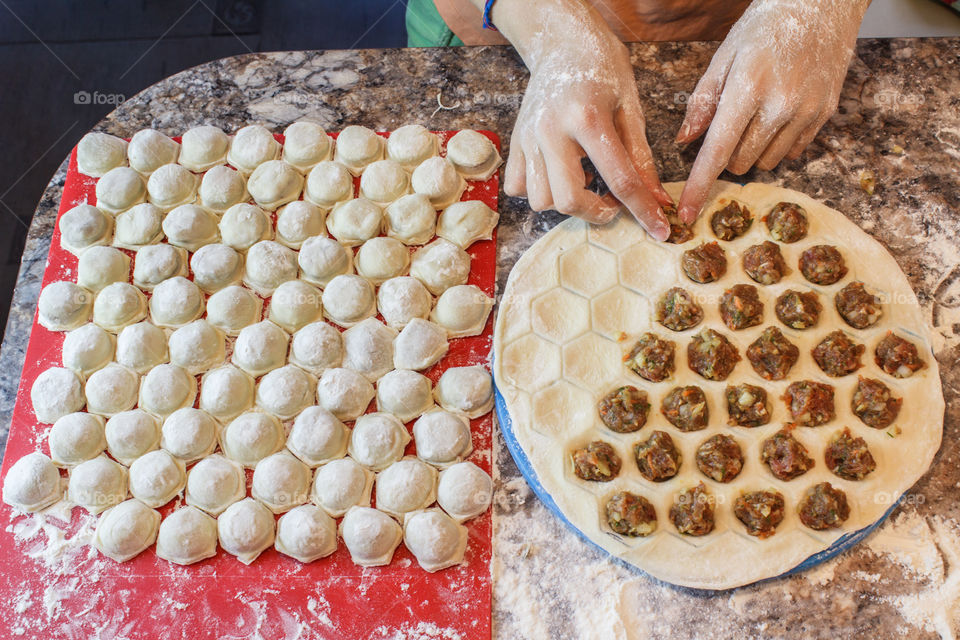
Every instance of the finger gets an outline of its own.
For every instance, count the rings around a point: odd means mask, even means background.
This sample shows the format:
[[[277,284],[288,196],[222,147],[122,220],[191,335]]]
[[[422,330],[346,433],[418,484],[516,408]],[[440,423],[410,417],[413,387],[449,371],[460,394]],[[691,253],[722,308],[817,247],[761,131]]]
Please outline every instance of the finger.
[[[676,137],[675,141],[679,144],[686,144],[700,137],[707,129],[715,114],[732,61],[718,51],[707,70],[698,82],[693,92],[687,97],[685,115],[684,120]]]
[[[619,132],[627,152],[643,183],[661,206],[674,204],[672,199],[662,186],[650,148],[646,137],[645,120],[638,104],[631,104],[620,109],[614,116],[615,125]]]
[[[522,197],[526,195],[525,163],[526,161],[523,153],[519,146],[515,148],[511,148],[507,159],[504,176],[504,191],[506,195],[518,197]]]
[[[790,160],[798,158],[806,148],[812,143],[816,136],[829,119],[833,112],[823,115],[806,128],[798,137],[790,151],[786,154],[786,158]]]
[[[543,157],[539,149],[533,148],[525,151],[524,155],[526,159],[526,184],[528,203],[532,210],[539,212],[550,209],[553,205]]]
[[[615,216],[620,208],[618,203],[612,206],[595,193],[584,188],[586,184],[586,177],[580,162],[581,155],[579,147],[567,137],[561,136],[542,141],[542,148],[550,190],[555,209],[561,213],[577,216],[593,223],[600,224],[606,223]]]
[[[784,115],[765,115],[762,109],[754,115],[743,134],[727,165],[727,170],[737,175],[745,173],[753,166],[780,130],[787,125],[790,111],[780,112]]]
[[[814,120],[811,116],[798,117],[783,127],[770,142],[759,158],[756,163],[757,167],[763,170],[771,170],[776,167],[797,142]]]

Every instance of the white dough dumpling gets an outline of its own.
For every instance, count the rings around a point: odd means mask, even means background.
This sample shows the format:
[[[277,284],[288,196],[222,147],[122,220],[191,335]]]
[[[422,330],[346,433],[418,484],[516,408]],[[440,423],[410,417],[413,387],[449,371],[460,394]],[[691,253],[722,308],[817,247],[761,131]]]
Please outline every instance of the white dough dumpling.
[[[278,515],[308,501],[311,479],[310,469],[294,456],[286,452],[280,452],[271,455],[258,462],[254,470],[250,494]]]
[[[125,327],[118,335],[116,341],[116,361],[120,364],[133,370],[140,374],[144,374],[157,365],[168,361],[167,337],[163,330],[148,322],[144,321]]]
[[[190,266],[194,276],[194,281],[204,292],[213,293],[227,286],[238,284],[242,281],[244,269],[242,255],[231,247],[223,244],[216,243],[204,246],[197,250],[190,259]]]
[[[277,241],[292,249],[298,250],[307,239],[325,233],[325,215],[319,207],[305,200],[296,200],[286,205],[279,210],[276,223]]]
[[[153,129],[145,129],[139,131],[132,136],[127,148],[127,153],[130,167],[141,173],[148,176],[160,167],[177,161],[181,144]]]
[[[440,468],[459,462],[468,456],[473,451],[469,422],[465,417],[440,409],[424,413],[414,424],[413,431],[418,455],[422,460]]]
[[[221,242],[239,251],[246,251],[261,241],[269,240],[272,236],[272,226],[266,213],[258,206],[246,203],[240,203],[232,206],[223,213],[219,223]]]
[[[341,367],[343,355],[343,349],[341,333],[325,322],[315,322],[305,326],[293,334],[290,345],[289,358],[290,363],[295,365],[318,377],[322,375],[327,369]]]
[[[246,478],[243,468],[238,464],[219,454],[206,456],[188,471],[185,498],[186,503],[215,517],[219,515],[232,504],[244,498],[246,494]]]
[[[183,368],[193,375],[201,374],[218,365],[223,363],[225,359],[225,342],[223,333],[207,321],[200,319],[187,324],[175,330],[170,336],[168,341],[170,362]]]
[[[374,386],[362,375],[350,369],[342,368],[332,368],[325,371],[319,381],[317,389],[318,404],[341,420],[346,421],[356,420],[366,409],[375,394]]]
[[[326,226],[331,236],[335,237],[341,244],[350,247],[356,246],[378,235],[381,229],[383,217],[382,208],[372,201],[362,197],[349,200],[336,205],[327,216]]]
[[[293,454],[309,467],[313,468],[344,456],[346,452],[349,439],[349,431],[341,421],[328,411],[318,406],[312,406],[307,408],[298,415],[287,438],[286,446]]]
[[[96,206],[103,211],[114,214],[124,211],[145,200],[146,196],[146,188],[145,183],[141,175],[131,168],[122,166],[110,170],[97,181],[95,192],[97,201]]]
[[[302,172],[309,171],[314,165],[329,158],[333,147],[331,139],[321,125],[308,121],[297,121],[288,126],[284,132],[283,159],[298,170]]]
[[[437,212],[427,196],[422,194],[410,194],[402,197],[387,206],[384,212],[384,228],[387,235],[400,241],[407,245],[417,245],[429,242],[435,235],[437,219]]]
[[[178,160],[179,164],[192,171],[201,172],[224,163],[230,146],[230,137],[218,127],[211,125],[201,125],[189,129],[183,133],[181,140],[181,148]]]
[[[412,318],[400,332],[394,343],[394,366],[398,369],[424,370],[436,363],[447,353],[449,346],[446,330],[433,322],[419,318]]]
[[[405,423],[418,417],[434,407],[431,383],[428,377],[414,371],[403,369],[396,369],[382,376],[377,383],[377,410],[392,414]]]
[[[64,366],[82,375],[87,375],[103,367],[114,359],[116,338],[97,325],[89,323],[68,332],[65,337],[62,348],[62,362]]]
[[[378,285],[389,279],[404,275],[409,267],[410,255],[408,248],[398,240],[388,237],[375,237],[365,241],[356,254],[356,268],[358,274],[370,280],[373,284]]]
[[[160,513],[135,499],[130,499],[122,502],[106,511],[98,520],[92,543],[103,554],[118,562],[125,562],[135,557],[148,548],[156,539],[161,520]]]
[[[477,131],[466,129],[458,132],[446,143],[447,158],[464,178],[472,180],[488,180],[503,162],[495,146],[491,140]]]
[[[287,281],[296,279],[298,274],[297,253],[279,243],[272,241],[261,241],[251,246],[247,253],[245,268],[244,283],[258,293],[265,296],[272,295],[278,286]]]
[[[499,214],[479,200],[469,200],[454,203],[447,207],[440,215],[438,219],[436,232],[439,237],[444,238],[466,250],[474,243],[481,240],[488,240],[492,238],[492,232],[499,220]]]
[[[60,500],[63,494],[61,479],[58,469],[48,457],[37,451],[21,457],[8,469],[3,486],[3,502],[22,512],[37,512]]]
[[[405,447],[412,439],[403,424],[394,415],[378,412],[361,416],[357,419],[352,432],[348,450],[351,457],[362,465],[374,471],[380,471],[402,458]]]
[[[466,367],[451,367],[443,373],[437,383],[434,393],[436,399],[440,406],[449,411],[463,414],[472,419],[488,413],[492,409],[494,402],[494,397],[492,379],[490,373],[481,366],[468,366]]]
[[[441,157],[432,157],[422,162],[413,172],[411,178],[411,185],[414,192],[427,196],[435,209],[443,209],[460,199],[466,187],[465,181],[457,172],[453,165],[448,159]]]
[[[426,319],[429,315],[433,304],[433,299],[430,293],[418,279],[408,276],[387,279],[379,288],[377,298],[378,310],[388,325],[397,329],[402,329],[414,318]]]
[[[161,244],[152,244],[138,248],[134,259],[133,282],[136,286],[146,291],[152,291],[154,287],[164,281],[178,276],[183,277],[188,276],[188,261],[186,249],[163,243]]]
[[[301,280],[290,280],[279,285],[273,293],[268,310],[269,319],[288,331],[293,332],[312,322],[322,319],[322,295],[319,289]]]
[[[164,281],[155,286],[149,303],[151,318],[154,324],[161,327],[172,328],[180,327],[194,321],[202,315],[204,310],[204,297],[198,286],[193,282],[181,276],[177,276]]]
[[[264,321],[248,326],[241,330],[234,345],[232,363],[254,377],[258,377],[272,370],[283,366],[285,362],[289,337],[279,326],[269,321]]]
[[[133,408],[137,404],[139,388],[139,375],[134,371],[118,364],[110,364],[90,375],[85,384],[86,407],[88,412],[108,417]]]
[[[483,332],[488,317],[493,307],[493,300],[484,294],[480,288],[474,285],[455,285],[445,290],[439,297],[431,315],[430,319],[446,329],[450,337],[462,337],[478,335]]]
[[[441,237],[416,251],[411,260],[410,275],[420,280],[432,294],[439,295],[452,286],[466,284],[470,273],[471,258],[462,248]]]
[[[96,457],[103,453],[107,445],[104,432],[104,420],[99,416],[85,412],[76,412],[62,417],[55,422],[48,433],[48,443],[52,460],[58,467],[71,467]]]
[[[67,496],[69,501],[81,507],[94,516],[111,507],[124,501],[127,497],[128,482],[127,469],[121,465],[102,455],[77,465],[70,472]]]
[[[256,411],[249,411],[232,420],[221,432],[221,445],[225,456],[247,468],[253,468],[261,460],[283,448],[285,437],[283,426],[277,418],[268,414]]]
[[[232,139],[227,158],[228,163],[245,175],[249,175],[261,164],[267,161],[278,159],[282,148],[270,131],[263,126],[254,124],[246,126],[237,131]]]
[[[355,371],[366,377],[369,381],[374,382],[393,368],[393,342],[397,335],[396,330],[386,326],[375,318],[368,318],[343,332],[342,337],[344,353],[342,362],[342,366]]]
[[[311,499],[332,517],[337,518],[342,516],[353,506],[369,506],[374,480],[374,473],[366,469],[350,458],[341,458],[327,463],[317,469],[315,474]]]
[[[288,420],[294,417],[307,407],[311,405],[315,396],[317,380],[302,369],[293,365],[287,365],[271,371],[264,375],[257,384],[256,403],[263,410],[283,420]]]
[[[348,248],[331,238],[318,235],[307,239],[301,246],[298,257],[298,263],[305,281],[323,288],[334,278],[338,276],[351,273],[353,266],[353,253]]]
[[[175,458],[168,452],[162,449],[158,449],[141,456],[130,465],[129,475],[130,493],[149,507],[158,508],[170,501],[184,488],[186,481],[186,474],[183,462]]]
[[[80,204],[65,212],[60,218],[58,225],[60,232],[60,244],[62,248],[78,256],[88,247],[109,244],[113,227],[112,218],[90,204]]]
[[[388,565],[392,559],[394,551],[402,539],[402,529],[393,518],[379,510],[367,507],[352,507],[346,514],[340,525],[340,533],[355,565],[368,567]]]
[[[438,509],[428,509],[408,515],[404,521],[404,544],[417,559],[421,567],[429,573],[460,564],[463,560],[468,536],[466,528]]]
[[[97,292],[109,285],[116,282],[128,282],[130,275],[130,258],[123,252],[116,248],[105,246],[89,247],[78,259],[77,274],[77,284],[91,291]]]
[[[106,421],[105,432],[107,450],[113,457],[123,464],[128,465],[141,456],[159,448],[160,436],[160,427],[157,419],[142,409],[135,409],[116,414]]]
[[[193,202],[196,198],[198,178],[192,173],[179,164],[166,164],[156,169],[150,176],[147,182],[148,201],[163,210],[168,211],[178,206]]]
[[[178,509],[164,518],[158,529],[156,552],[157,556],[167,561],[182,565],[189,565],[216,555],[218,535],[216,520],[193,506],[186,506]]]
[[[425,508],[434,502],[436,496],[437,470],[415,457],[406,457],[392,464],[378,474],[376,479],[375,490],[377,508],[389,514],[402,519],[404,514]]]
[[[303,186],[304,177],[289,164],[281,160],[271,160],[261,164],[253,171],[248,180],[247,189],[257,204],[266,211],[272,211],[285,204],[298,199]]]
[[[237,336],[242,329],[261,320],[262,310],[262,300],[247,288],[237,285],[231,285],[214,293],[207,301],[207,321],[229,336]]]
[[[262,504],[253,498],[246,498],[230,506],[217,520],[218,533],[220,546],[243,563],[249,565],[265,550],[273,545],[275,536],[275,522],[273,514]]]
[[[337,534],[335,521],[320,508],[313,505],[302,505],[292,509],[278,519],[275,546],[279,552],[294,558],[303,563],[308,563],[333,553],[337,547]]]
[[[160,364],[151,369],[143,378],[140,385],[139,408],[161,417],[167,416],[180,408],[192,406],[196,397],[197,389],[197,379],[181,367],[170,364]]]
[[[207,170],[202,177],[198,192],[198,203],[205,208],[217,214],[222,214],[230,208],[247,200],[248,195],[244,175],[234,169],[225,165],[220,165]]]
[[[350,327],[359,322],[376,314],[376,300],[373,286],[363,277],[350,274],[344,274],[335,277],[327,283],[322,295],[323,313],[326,318],[343,327]]]
[[[231,420],[253,406],[255,389],[255,383],[252,377],[233,365],[226,365],[209,371],[203,376],[200,386],[199,407],[222,422]]]
[[[409,189],[409,175],[400,164],[391,160],[379,160],[366,167],[361,177],[360,184],[360,195],[381,206],[385,206],[407,193]]]
[[[327,211],[337,204],[352,198],[354,189],[353,177],[347,168],[343,164],[333,161],[322,161],[312,168],[307,177],[304,193],[304,199]]]
[[[73,371],[66,368],[52,367],[39,374],[31,387],[31,398],[33,410],[38,421],[42,423],[52,424],[65,415],[79,411],[84,407],[85,399],[81,378]]]
[[[160,208],[150,203],[141,203],[116,216],[115,222],[114,245],[121,248],[137,250],[144,246],[159,243],[163,238],[162,222],[164,213]]]
[[[354,176],[360,175],[364,168],[371,163],[381,159],[384,154],[385,140],[370,129],[356,125],[350,125],[342,130],[336,139],[335,150],[335,160],[347,167]]]
[[[437,136],[418,123],[400,127],[392,132],[387,141],[387,154],[390,159],[398,163],[408,171],[412,171],[421,163],[428,158],[437,155],[439,150],[439,141]]]
[[[90,132],[83,136],[77,146],[77,163],[79,172],[85,175],[98,178],[110,170],[126,164],[127,147],[128,143],[121,138],[103,132]]]
[[[447,514],[458,522],[463,522],[484,513],[489,507],[492,501],[493,491],[493,482],[489,475],[472,462],[462,462],[449,466],[440,473],[437,492],[437,501]]]
[[[190,464],[212,453],[217,446],[218,438],[218,425],[211,415],[202,410],[188,407],[177,410],[165,418],[161,430],[161,448],[165,450],[185,464]]]
[[[217,222],[213,214],[196,205],[190,204],[185,204],[177,207],[168,213],[162,222],[162,229],[169,243],[175,246],[181,247],[189,251],[195,251],[205,245],[219,241],[219,232]]]
[[[38,300],[38,320],[41,325],[51,331],[68,331],[76,328],[84,324],[89,320],[95,296],[88,290],[72,282],[66,281],[56,281],[43,287]]]

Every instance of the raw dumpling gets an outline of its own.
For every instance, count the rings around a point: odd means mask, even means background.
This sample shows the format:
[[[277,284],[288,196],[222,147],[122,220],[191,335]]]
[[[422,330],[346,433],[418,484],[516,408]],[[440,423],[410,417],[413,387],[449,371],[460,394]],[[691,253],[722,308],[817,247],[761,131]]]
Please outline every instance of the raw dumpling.
[[[439,143],[437,136],[418,123],[399,127],[391,133],[387,141],[387,154],[390,159],[398,163],[408,171],[412,171],[427,158],[438,155]]]
[[[138,397],[139,377],[137,373],[119,364],[110,364],[90,375],[85,384],[85,391],[87,411],[107,417],[131,409],[136,405]]]
[[[225,359],[225,342],[223,334],[209,322],[201,319],[187,324],[177,329],[170,335],[168,344],[169,348],[170,362],[183,368],[193,375],[202,374],[215,366],[223,363]]]
[[[43,287],[38,300],[38,320],[41,325],[51,331],[66,331],[74,329],[84,324],[89,320],[94,298],[92,293],[72,282],[66,281],[57,281]]]
[[[447,158],[464,178],[472,180],[488,180],[500,165],[502,161],[493,142],[488,138],[479,132],[467,129],[456,133],[447,143]]]
[[[304,280],[323,288],[336,276],[348,274],[352,271],[353,261],[353,253],[334,239],[319,235],[307,239],[300,248],[298,262]]]
[[[499,214],[495,212],[480,200],[469,200],[454,203],[447,207],[439,217],[437,224],[437,235],[450,241],[464,249],[468,249],[475,241],[491,239],[493,230],[496,226],[499,219]]]
[[[62,215],[58,223],[60,231],[60,246],[71,253],[78,256],[88,247],[103,245],[109,243],[113,226],[111,217],[105,214],[97,208],[88,204],[81,204],[69,210]]]
[[[261,320],[262,306],[262,301],[250,290],[238,285],[231,285],[211,295],[207,302],[207,320],[213,325],[223,331],[227,336],[236,336],[244,328]]]
[[[85,412],[75,412],[62,417],[55,422],[48,434],[48,442],[52,460],[58,467],[70,467],[94,458],[102,454],[107,445],[104,433],[104,422],[101,417]]]
[[[460,564],[463,560],[468,536],[466,528],[438,509],[429,509],[411,514],[404,519],[404,544],[417,559],[421,567],[429,573]]]
[[[196,250],[189,263],[194,275],[194,281],[204,292],[213,293],[227,286],[240,283],[244,272],[242,256],[234,249],[224,244],[209,244]]]
[[[213,516],[218,516],[232,504],[244,498],[246,494],[246,477],[242,467],[222,455],[214,454],[204,458],[191,468],[188,474],[186,487],[185,500],[187,504],[202,510]]]
[[[167,416],[180,408],[192,406],[196,397],[197,389],[197,380],[181,367],[170,364],[160,364],[151,369],[144,377],[141,382],[139,400],[139,408],[161,417]]]
[[[410,194],[404,196],[387,206],[384,212],[384,227],[387,235],[409,245],[415,245],[427,243],[434,237],[437,220],[437,213],[427,196],[422,194]]]
[[[250,194],[258,205],[266,211],[273,211],[284,204],[298,199],[303,186],[303,176],[294,168],[282,160],[270,160],[259,165],[249,177],[247,187]]]
[[[313,168],[308,175],[304,192],[304,196],[306,200],[326,210],[341,202],[348,200],[353,196],[353,178],[347,168],[338,162],[330,161],[322,161]]]
[[[275,324],[269,321],[263,321],[249,326],[241,330],[234,345],[232,360],[234,364],[255,378],[284,365],[286,357],[289,335]]]
[[[152,291],[154,287],[164,281],[178,276],[183,277],[188,276],[188,259],[186,250],[169,244],[151,244],[137,250],[134,260],[133,281],[136,286],[146,291]]]
[[[115,219],[115,226],[114,245],[126,249],[137,250],[146,245],[156,244],[162,240],[163,236],[162,224],[163,212],[157,207],[150,203],[141,203],[124,212],[117,215]]]
[[[65,415],[82,410],[85,403],[85,397],[81,380],[75,372],[65,368],[54,367],[46,370],[37,376],[31,388],[31,398],[33,410],[38,421],[42,423],[52,424]]]
[[[377,297],[378,309],[387,324],[397,329],[402,329],[413,318],[427,318],[433,303],[433,299],[430,293],[420,281],[410,276],[402,276],[385,281],[379,288]]]
[[[483,332],[488,317],[493,305],[493,300],[485,295],[481,289],[474,285],[456,285],[449,288],[441,294],[431,315],[430,319],[446,329],[450,337],[461,337],[478,335]]]
[[[128,282],[130,275],[130,258],[123,252],[116,248],[105,246],[89,247],[78,259],[77,274],[77,284],[86,289],[96,292],[115,282]]]
[[[460,461],[469,455],[473,448],[469,423],[465,417],[440,409],[424,413],[414,424],[413,431],[418,457],[427,462],[441,468]]]
[[[249,565],[265,550],[273,544],[275,535],[275,522],[273,514],[261,503],[251,498],[247,498],[233,504],[218,518],[217,523],[220,546],[243,563]]]
[[[87,375],[101,368],[113,360],[115,348],[115,337],[95,324],[89,323],[67,333],[62,346],[62,362],[65,367],[72,369],[82,375]]]
[[[455,521],[462,522],[477,516],[486,511],[492,501],[493,489],[493,484],[490,476],[472,462],[461,462],[450,466],[440,473],[437,492],[437,500],[439,504]]]
[[[3,501],[21,512],[38,512],[61,499],[62,493],[61,475],[49,458],[41,453],[35,452],[21,457],[8,470],[4,480],[3,491]]]
[[[280,284],[289,280],[295,280],[298,274],[297,253],[290,249],[274,241],[262,241],[255,244],[248,250],[245,268],[244,283],[258,293],[265,296],[270,296]]]
[[[322,295],[323,312],[325,317],[343,327],[349,327],[376,314],[376,302],[373,286],[363,277],[350,274],[344,274],[335,277],[327,283]]]
[[[279,285],[273,293],[268,310],[268,318],[289,332],[294,332],[306,325],[322,318],[322,294],[317,288],[301,280],[290,280]]]
[[[390,414],[378,412],[361,416],[357,419],[352,432],[348,450],[350,456],[360,464],[374,471],[380,471],[402,458],[404,450],[411,438],[404,426],[397,418]]]
[[[448,288],[455,285],[466,284],[470,271],[470,256],[458,246],[442,238],[438,239],[415,252],[411,260],[410,275],[420,280],[433,295],[440,295]]]
[[[359,245],[373,237],[377,236],[381,229],[383,216],[380,206],[365,198],[356,198],[336,205],[329,214],[326,220],[326,226],[329,233],[345,246],[351,247]]]
[[[231,365],[226,365],[212,370],[206,373],[201,380],[199,407],[222,422],[230,420],[253,406],[255,386],[254,379],[243,371]]]
[[[352,370],[343,368],[332,368],[326,370],[320,378],[317,389],[318,405],[329,411],[340,420],[349,421],[357,419],[366,409],[375,394],[373,386],[369,381],[360,374]]]
[[[402,276],[406,273],[410,262],[410,254],[408,248],[396,239],[387,237],[375,237],[368,240],[361,246],[356,255],[356,265],[357,273],[371,281],[374,285],[378,285],[391,278]]]
[[[198,201],[201,206],[217,214],[222,214],[230,208],[247,200],[248,195],[244,175],[229,166],[221,165],[208,170],[203,175],[198,192],[199,197]]]
[[[232,140],[227,158],[228,163],[245,175],[250,175],[256,167],[265,162],[279,157],[281,148],[271,132],[262,125],[248,125],[237,131]]]
[[[111,507],[124,501],[127,497],[128,480],[126,468],[102,455],[75,466],[70,473],[67,497],[69,501],[83,508],[91,514],[96,515]]]
[[[232,420],[221,432],[221,446],[226,456],[247,468],[253,468],[261,460],[283,448],[284,444],[284,432],[282,424],[276,417],[258,411],[249,411]]]
[[[288,126],[284,132],[283,159],[298,170],[302,172],[307,172],[316,164],[329,158],[332,147],[332,140],[320,125],[309,121],[297,121]]]
[[[436,363],[445,355],[449,347],[446,330],[433,322],[419,318],[412,318],[399,334],[394,344],[394,366],[398,369],[424,370]]]
[[[118,562],[125,562],[135,557],[148,548],[156,540],[161,518],[159,512],[150,508],[137,499],[130,499],[122,502],[106,511],[98,520],[93,539],[93,545],[103,554]]]
[[[406,423],[434,407],[430,380],[425,376],[414,371],[403,369],[397,369],[388,373],[379,379],[377,385],[377,411],[386,412],[395,416],[402,422]]]
[[[117,336],[116,361],[140,374],[144,374],[157,365],[168,361],[167,338],[163,331],[151,323],[144,321],[125,327]]]
[[[181,140],[181,148],[178,160],[179,164],[192,171],[203,172],[217,165],[221,165],[225,162],[230,143],[230,137],[216,126],[208,125],[202,125],[191,128],[183,133]]]
[[[213,215],[197,205],[186,204],[177,207],[168,213],[162,222],[162,229],[170,244],[183,248],[189,251],[195,251],[207,244],[219,241],[219,234],[217,222]]]
[[[438,381],[434,392],[437,402],[446,410],[463,414],[472,419],[488,413],[492,409],[494,401],[492,380],[490,374],[481,366],[470,366],[468,367],[453,367],[445,371]]]
[[[184,277],[178,276],[164,281],[155,286],[150,299],[151,321],[159,327],[176,328],[182,326],[195,320],[201,316],[204,310],[204,298],[202,292],[196,284]]]
[[[275,548],[280,552],[304,563],[308,563],[331,554],[337,549],[337,534],[335,521],[316,505],[301,505],[289,511],[278,520]]]
[[[315,205],[303,200],[296,200],[286,205],[279,210],[276,224],[277,234],[277,241],[292,249],[299,250],[304,242],[309,238],[325,234],[325,217],[323,211]]]
[[[96,200],[96,206],[103,211],[114,214],[124,211],[145,200],[146,194],[146,188],[143,178],[133,169],[121,166],[110,170],[98,180],[95,188]]]
[[[114,458],[123,464],[128,465],[141,456],[158,448],[160,439],[160,428],[157,419],[141,409],[135,409],[116,414],[106,422],[105,431],[107,450]]]
[[[167,503],[184,488],[186,480],[186,474],[183,462],[176,459],[167,451],[160,449],[149,452],[131,463],[129,474],[131,494],[149,507],[157,508]]]
[[[360,183],[360,195],[381,206],[385,206],[407,193],[409,189],[409,176],[400,164],[391,160],[381,160],[371,163],[363,172]]]
[[[251,495],[264,504],[275,513],[283,513],[298,505],[305,503],[309,497],[311,474],[309,468],[295,457],[286,452],[280,452],[269,456],[257,463],[254,472],[251,487]]]
[[[374,382],[393,368],[393,341],[397,336],[397,331],[386,326],[375,318],[368,318],[348,329],[342,335],[342,339],[344,352],[342,366],[355,371],[366,377],[369,381]]]
[[[161,447],[186,465],[190,464],[212,453],[217,446],[218,426],[212,416],[202,410],[189,407],[185,407],[172,413],[164,420],[161,431]]]
[[[219,227],[222,243],[227,245],[239,251],[246,251],[259,242],[269,240],[272,235],[272,227],[269,219],[263,210],[252,204],[240,203],[232,206],[224,213],[219,222]]]
[[[156,553],[158,557],[180,565],[189,565],[216,555],[218,534],[216,519],[191,506],[187,506],[178,509],[166,517],[160,525],[157,535]]]
[[[126,163],[127,142],[121,138],[101,132],[90,132],[83,136],[77,146],[77,163],[79,172],[85,175],[98,178],[104,175],[110,170]]]
[[[290,363],[297,365],[315,376],[321,376],[327,369],[341,367],[343,352],[341,333],[331,326],[323,322],[314,322],[303,327],[293,335],[290,346],[289,359]]]
[[[360,175],[364,168],[371,163],[381,159],[384,154],[385,141],[372,130],[358,125],[351,125],[342,130],[336,140],[335,151],[335,160],[347,167],[354,176]]]
[[[435,209],[442,209],[459,200],[466,186],[464,179],[458,174],[452,163],[445,158],[439,157],[432,157],[422,162],[413,172],[411,178],[411,183],[413,191],[427,196]]]
[[[256,403],[263,410],[276,416],[282,420],[288,420],[294,417],[311,404],[315,395],[317,380],[303,370],[293,365],[285,365],[264,375],[257,384]]]
[[[381,566],[389,564],[395,550],[402,538],[402,530],[395,520],[383,512],[369,507],[352,507],[347,512],[340,526],[340,533],[354,563],[360,566]]]
[[[409,456],[389,466],[377,475],[375,486],[377,508],[400,519],[407,513],[425,508],[435,501],[436,496],[437,470],[415,457]]]
[[[183,204],[191,203],[196,199],[197,177],[187,169],[179,164],[167,164],[156,169],[150,176],[147,182],[148,201],[166,212]]]
[[[349,438],[349,430],[333,414],[318,406],[310,406],[300,413],[294,422],[286,443],[288,449],[309,467],[313,468],[338,458],[342,458],[346,451]]]
[[[144,129],[134,134],[127,148],[127,153],[130,167],[147,176],[165,164],[176,163],[181,145],[170,138],[153,129]]]
[[[330,462],[318,468],[315,474],[313,486],[312,501],[326,511],[331,517],[338,518],[344,515],[353,506],[369,506],[374,478],[374,474],[361,466],[351,458],[342,458]]]

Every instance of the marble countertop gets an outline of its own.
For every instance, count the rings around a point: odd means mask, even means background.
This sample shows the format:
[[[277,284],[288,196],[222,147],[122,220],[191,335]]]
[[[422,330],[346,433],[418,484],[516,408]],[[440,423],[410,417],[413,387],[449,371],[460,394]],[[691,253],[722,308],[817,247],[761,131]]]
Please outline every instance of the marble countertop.
[[[767,182],[804,192],[843,212],[890,249],[912,284],[934,329],[947,406],[943,445],[931,468],[888,522],[866,542],[811,572],[729,592],[706,594],[662,585],[617,564],[579,541],[530,493],[498,436],[495,441],[497,495],[494,508],[494,627],[496,638],[765,637],[787,635],[815,638],[860,637],[952,638],[960,629],[960,503],[954,498],[960,485],[958,433],[960,423],[960,42],[955,39],[861,40],[842,94],[839,110],[803,157],[772,172],[754,172],[741,179]],[[333,131],[352,123],[387,130],[415,121],[433,129],[484,128],[499,133],[506,149],[528,75],[518,57],[507,47],[299,52],[245,55],[216,61],[174,75],[126,101],[95,128],[124,137],[148,126],[172,135],[206,122],[230,130],[258,121],[278,131],[297,118],[311,118]],[[682,120],[685,99],[708,64],[716,45],[707,43],[630,45],[650,140],[664,181],[685,179],[697,149],[677,147],[672,140]],[[5,439],[66,169],[65,161],[46,189],[33,219],[0,356],[0,438]],[[562,218],[558,214],[532,214],[523,200],[501,196],[498,269],[500,289],[518,255]],[[878,183],[872,196],[859,188],[859,172],[872,170]]]

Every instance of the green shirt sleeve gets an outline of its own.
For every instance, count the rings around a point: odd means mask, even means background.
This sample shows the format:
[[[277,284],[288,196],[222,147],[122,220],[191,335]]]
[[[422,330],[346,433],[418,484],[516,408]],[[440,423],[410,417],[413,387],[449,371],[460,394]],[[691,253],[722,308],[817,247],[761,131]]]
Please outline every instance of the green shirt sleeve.
[[[452,32],[443,20],[432,0],[408,0],[406,12],[407,47],[463,46],[463,42]]]

